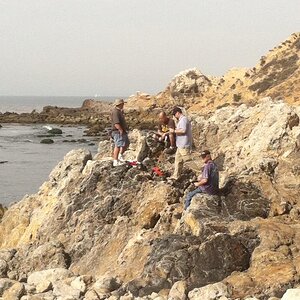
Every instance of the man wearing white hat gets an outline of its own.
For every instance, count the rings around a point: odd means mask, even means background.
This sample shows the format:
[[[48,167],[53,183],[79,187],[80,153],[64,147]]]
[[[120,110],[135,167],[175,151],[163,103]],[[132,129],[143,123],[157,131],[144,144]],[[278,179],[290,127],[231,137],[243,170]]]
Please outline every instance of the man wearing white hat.
[[[119,166],[124,164],[123,154],[127,149],[129,145],[129,141],[127,131],[127,125],[125,119],[123,110],[124,106],[125,103],[123,99],[116,99],[114,105],[114,107],[111,114],[112,130],[112,135],[114,142],[113,161],[113,165],[114,167]]]

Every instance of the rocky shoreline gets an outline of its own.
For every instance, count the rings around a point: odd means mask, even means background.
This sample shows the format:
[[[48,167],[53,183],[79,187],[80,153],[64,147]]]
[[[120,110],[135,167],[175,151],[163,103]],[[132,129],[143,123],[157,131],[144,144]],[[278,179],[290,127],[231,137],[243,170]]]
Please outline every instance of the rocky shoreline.
[[[76,300],[121,299],[204,299],[292,299],[282,295],[299,292],[300,267],[299,221],[299,160],[300,142],[299,109],[266,97],[253,106],[225,107],[206,117],[192,116],[197,149],[208,148],[214,153],[221,171],[221,183],[224,188],[223,196],[217,197],[201,195],[195,197],[190,208],[185,212],[182,207],[185,195],[192,187],[190,181],[195,177],[200,163],[196,152],[179,181],[171,185],[151,172],[153,166],[159,166],[166,174],[172,172],[174,156],[165,155],[144,132],[134,130],[131,134],[131,148],[126,154],[128,159],[137,159],[143,162],[142,167],[123,166],[113,169],[109,156],[111,144],[107,141],[100,142],[98,153],[94,158],[87,150],[72,150],[52,172],[37,194],[26,197],[5,212],[0,223],[0,295],[4,299],[38,300],[43,299],[72,299]]]
[[[153,300],[300,300],[300,138],[299,69],[300,34],[296,33],[261,59],[257,66],[249,70],[241,69],[231,70],[221,78],[206,76],[196,69],[187,70],[175,76],[164,91],[154,96],[139,93],[128,98],[126,117],[131,128],[130,135],[131,145],[124,158],[140,162],[112,168],[110,140],[99,141],[98,153],[94,156],[86,149],[73,150],[52,170],[47,181],[41,186],[38,193],[27,196],[6,210],[0,204],[0,299],[11,300]],[[174,155],[167,155],[144,129],[154,130],[159,109],[169,110],[173,105],[183,105],[192,123],[195,148],[191,162],[187,163],[179,180],[171,183],[165,179],[173,171]],[[45,107],[41,113],[21,114],[8,113],[0,114],[0,122],[34,122],[64,124],[84,124],[90,127],[89,134],[97,135],[109,128],[109,113],[112,108],[88,99],[80,109]],[[200,171],[199,150],[210,149],[220,170],[221,192],[217,197],[199,194],[193,198],[191,205],[186,211],[182,207],[187,193],[193,188],[192,183]],[[154,171],[153,167],[161,169],[161,176]]]

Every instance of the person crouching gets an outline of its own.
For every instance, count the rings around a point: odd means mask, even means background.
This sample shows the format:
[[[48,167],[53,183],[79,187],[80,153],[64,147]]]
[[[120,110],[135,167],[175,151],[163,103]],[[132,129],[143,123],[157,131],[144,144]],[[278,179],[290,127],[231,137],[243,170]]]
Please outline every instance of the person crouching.
[[[204,150],[200,155],[204,163],[203,171],[202,172],[201,176],[198,177],[198,181],[193,184],[197,187],[195,190],[188,193],[185,202],[185,209],[186,209],[190,206],[192,198],[197,194],[200,193],[205,193],[211,195],[217,195],[219,192],[219,172],[217,166],[213,161],[209,150]]]

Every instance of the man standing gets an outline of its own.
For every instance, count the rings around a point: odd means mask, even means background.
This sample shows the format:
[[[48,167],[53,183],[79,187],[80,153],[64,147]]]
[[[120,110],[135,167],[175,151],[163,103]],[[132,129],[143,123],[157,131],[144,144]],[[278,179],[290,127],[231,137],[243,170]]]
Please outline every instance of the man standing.
[[[204,169],[203,167],[202,175],[198,177],[198,181],[194,183],[197,188],[195,190],[188,193],[185,203],[185,209],[187,209],[191,203],[192,198],[198,193],[205,193],[211,195],[217,195],[219,191],[219,173],[218,169],[216,165],[213,161],[211,157],[210,151],[206,150],[200,154],[200,155],[203,160],[204,164]]]
[[[169,129],[171,129],[175,130],[175,123],[173,119],[168,117],[166,113],[163,110],[159,115],[159,121],[158,130],[156,134],[155,132],[155,137],[158,141],[166,143],[170,147],[165,151],[169,154],[171,154],[175,153],[175,136],[174,132],[170,132]]]
[[[190,122],[187,117],[183,115],[182,110],[178,107],[173,108],[173,114],[178,121],[177,125],[175,130],[171,129],[170,128],[170,132],[176,134],[176,142],[177,150],[175,156],[175,167],[174,172],[171,178],[177,180],[181,172],[183,167],[183,163],[191,159],[190,158],[192,143],[192,133],[191,126]]]
[[[112,137],[114,141],[113,161],[113,165],[114,167],[119,166],[124,164],[123,154],[127,149],[129,145],[129,141],[127,131],[127,125],[125,119],[123,110],[124,106],[124,102],[125,103],[123,99],[116,99],[114,106],[115,106],[112,111],[111,117],[112,127]]]

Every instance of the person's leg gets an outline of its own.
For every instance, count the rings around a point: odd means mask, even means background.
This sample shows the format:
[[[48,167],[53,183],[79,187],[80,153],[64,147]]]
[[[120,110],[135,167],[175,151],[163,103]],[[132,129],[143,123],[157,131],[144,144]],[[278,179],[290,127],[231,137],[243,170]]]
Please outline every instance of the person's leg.
[[[185,205],[184,209],[186,209],[190,206],[192,198],[197,194],[202,192],[203,191],[199,188],[201,187],[199,187],[194,190],[188,193],[185,201]]]
[[[170,177],[177,180],[181,172],[183,164],[182,156],[181,155],[181,151],[179,150],[183,150],[178,148],[177,149],[175,156],[175,163],[174,172],[172,176]]]
[[[122,146],[120,149],[120,153],[122,156],[127,149],[128,149],[129,143],[129,139],[127,133],[125,133],[121,136]]]
[[[113,153],[113,158],[114,160],[118,160],[118,158],[120,151],[121,148],[116,146],[117,145],[115,145]]]

